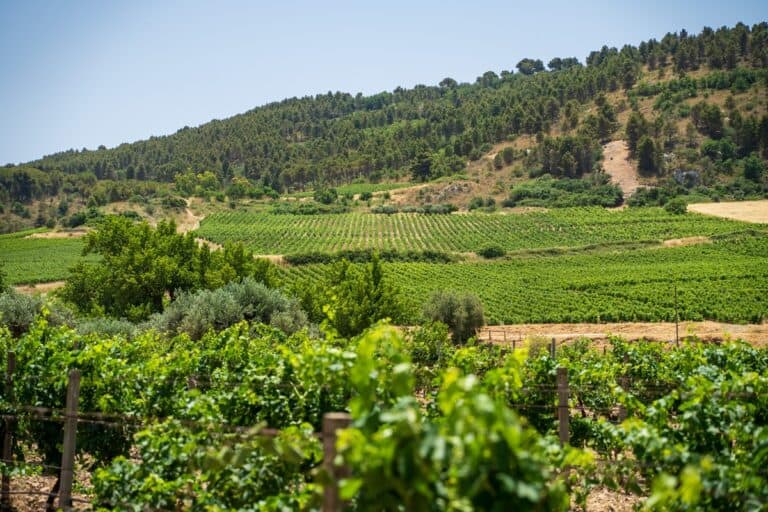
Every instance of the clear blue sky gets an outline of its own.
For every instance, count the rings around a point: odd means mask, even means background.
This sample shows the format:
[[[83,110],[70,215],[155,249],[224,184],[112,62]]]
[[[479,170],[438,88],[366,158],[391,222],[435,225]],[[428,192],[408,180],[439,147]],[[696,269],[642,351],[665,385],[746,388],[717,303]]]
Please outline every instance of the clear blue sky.
[[[281,98],[333,91],[372,93],[420,84],[435,84],[447,75],[459,81],[472,81],[487,70],[513,69],[518,59],[528,56],[548,61],[553,56],[575,56],[583,61],[588,52],[605,44],[618,47],[684,28],[696,33],[704,26],[718,27],[742,21],[749,25],[768,18],[768,1],[676,1],[468,1],[292,1],[268,2],[248,1],[112,1],[0,0],[0,163],[25,161],[68,148],[107,146],[173,132],[186,125],[194,126],[215,118],[223,118]]]

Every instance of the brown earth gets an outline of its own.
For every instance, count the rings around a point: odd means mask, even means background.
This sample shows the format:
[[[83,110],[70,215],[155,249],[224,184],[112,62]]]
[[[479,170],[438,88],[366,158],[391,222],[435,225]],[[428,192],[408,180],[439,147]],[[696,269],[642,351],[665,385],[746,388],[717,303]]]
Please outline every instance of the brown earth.
[[[24,238],[37,239],[56,239],[75,238],[79,238],[84,236],[90,231],[86,229],[77,229],[73,230],[53,231],[38,233],[34,233]]]
[[[705,236],[695,236],[689,237],[675,239],[671,239],[663,241],[662,244],[663,247],[676,247],[692,245],[700,244],[709,243],[711,242],[710,238]]]
[[[51,291],[55,290],[64,286],[65,281],[55,281],[51,282],[47,282],[43,283],[19,285],[13,287],[18,292],[30,295],[35,294],[46,294]]]
[[[747,222],[768,224],[768,200],[758,200],[756,201],[724,202],[714,203],[697,203],[688,205],[688,210],[698,213],[743,221]]]
[[[607,174],[611,176],[613,182],[617,183],[623,192],[625,198],[630,196],[639,188],[640,184],[637,172],[629,158],[629,149],[625,140],[617,140],[608,143],[603,148],[603,167]]]
[[[580,338],[589,338],[596,341],[606,341],[612,334],[630,340],[646,339],[661,341],[670,341],[675,339],[675,324],[671,322],[660,322],[658,323],[614,323],[596,324],[592,323],[570,324],[526,324],[491,326],[482,329],[478,336],[480,340],[506,343],[538,337],[549,339],[554,338],[559,342],[571,341]],[[768,324],[731,324],[708,321],[702,322],[679,322],[679,337],[683,338],[689,335],[694,335],[703,341],[721,341],[727,339],[742,339],[758,346],[768,346]]]

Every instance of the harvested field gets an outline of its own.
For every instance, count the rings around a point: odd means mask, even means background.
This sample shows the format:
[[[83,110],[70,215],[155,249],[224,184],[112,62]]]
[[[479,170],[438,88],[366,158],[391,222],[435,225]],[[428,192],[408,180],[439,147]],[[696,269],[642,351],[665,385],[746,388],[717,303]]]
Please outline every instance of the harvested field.
[[[755,201],[726,202],[712,203],[697,203],[688,205],[688,210],[693,212],[747,222],[768,224],[768,200],[759,200]]]

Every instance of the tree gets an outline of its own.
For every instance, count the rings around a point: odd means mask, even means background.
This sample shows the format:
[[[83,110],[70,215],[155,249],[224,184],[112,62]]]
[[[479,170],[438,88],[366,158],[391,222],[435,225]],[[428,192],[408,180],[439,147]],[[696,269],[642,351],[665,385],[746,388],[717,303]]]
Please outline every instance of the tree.
[[[431,177],[432,157],[428,151],[422,151],[415,159],[411,166],[411,172],[412,176],[415,181],[428,181]]]
[[[432,294],[424,306],[423,313],[425,320],[443,322],[449,327],[452,333],[452,340],[457,344],[462,344],[475,335],[477,330],[484,325],[484,316],[482,304],[476,295],[471,293],[459,294],[453,291],[438,290]]]
[[[762,161],[754,155],[752,155],[744,160],[744,168],[743,173],[745,178],[752,181],[756,182],[760,182],[764,171],[764,165]]]
[[[524,58],[517,63],[516,67],[520,73],[527,75],[531,75],[537,72],[544,71],[544,67],[543,63],[540,59],[536,59]]]
[[[145,319],[152,313],[162,311],[165,297],[173,301],[177,292],[216,287],[250,274],[253,270],[252,255],[243,249],[241,244],[228,245],[224,250],[213,253],[206,246],[200,247],[192,233],[178,234],[173,221],[159,223],[156,229],[144,222],[134,223],[126,217],[111,216],[103,219],[99,229],[87,235],[84,253],[102,256],[96,263],[81,262],[73,268],[61,293],[63,298],[73,304],[83,313],[98,313],[135,320]]]
[[[445,78],[439,82],[439,86],[442,88],[446,89],[453,89],[457,87],[458,85],[457,81],[449,77]]]
[[[638,166],[640,171],[647,174],[658,172],[658,161],[657,148],[652,138],[644,134],[638,142],[637,156],[638,154]]]
[[[628,119],[625,131],[626,131],[627,141],[628,146],[632,154],[636,154],[639,140],[644,136],[648,134],[648,123],[642,114],[638,112],[632,112]]]
[[[341,336],[350,337],[357,335],[378,321],[388,318],[396,322],[402,320],[403,310],[398,291],[392,282],[388,279],[378,254],[374,253],[370,263],[363,265],[354,265],[345,260],[338,262],[331,270],[325,284],[325,297],[320,300],[327,300],[326,320]]]

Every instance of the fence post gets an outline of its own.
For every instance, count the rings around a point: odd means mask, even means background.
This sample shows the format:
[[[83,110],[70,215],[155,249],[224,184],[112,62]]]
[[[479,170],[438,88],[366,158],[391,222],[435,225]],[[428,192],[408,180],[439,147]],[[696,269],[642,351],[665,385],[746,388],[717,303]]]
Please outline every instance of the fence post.
[[[550,353],[551,351],[551,356],[554,360],[556,356],[556,341],[555,337],[552,337],[551,344]]]
[[[326,413],[323,417],[323,464],[325,469],[332,480],[331,484],[325,485],[322,512],[336,512],[342,510],[343,503],[339,496],[338,480],[348,475],[348,469],[343,467],[337,467],[334,463],[336,455],[336,450],[337,430],[346,428],[350,425],[352,420],[350,415],[346,413]]]
[[[492,332],[490,328],[488,330],[488,341],[491,342],[492,342]]]
[[[72,509],[71,495],[74,473],[74,463],[76,444],[78,403],[79,399],[80,383],[80,371],[76,369],[70,371],[66,398],[64,432],[61,470],[60,477],[59,508],[67,511]]]
[[[557,368],[557,380],[558,406],[557,410],[558,414],[559,434],[561,445],[569,443],[569,395],[568,372],[567,368]]]
[[[13,455],[13,439],[12,434],[14,423],[13,418],[9,417],[5,419],[5,428],[3,437],[2,452],[2,459],[4,463],[11,463]],[[13,374],[15,370],[16,360],[14,351],[8,353],[6,374],[5,379],[5,392],[9,403],[14,404],[13,379]],[[2,474],[2,483],[0,499],[0,511],[11,510],[10,499],[10,473],[7,471]]]

